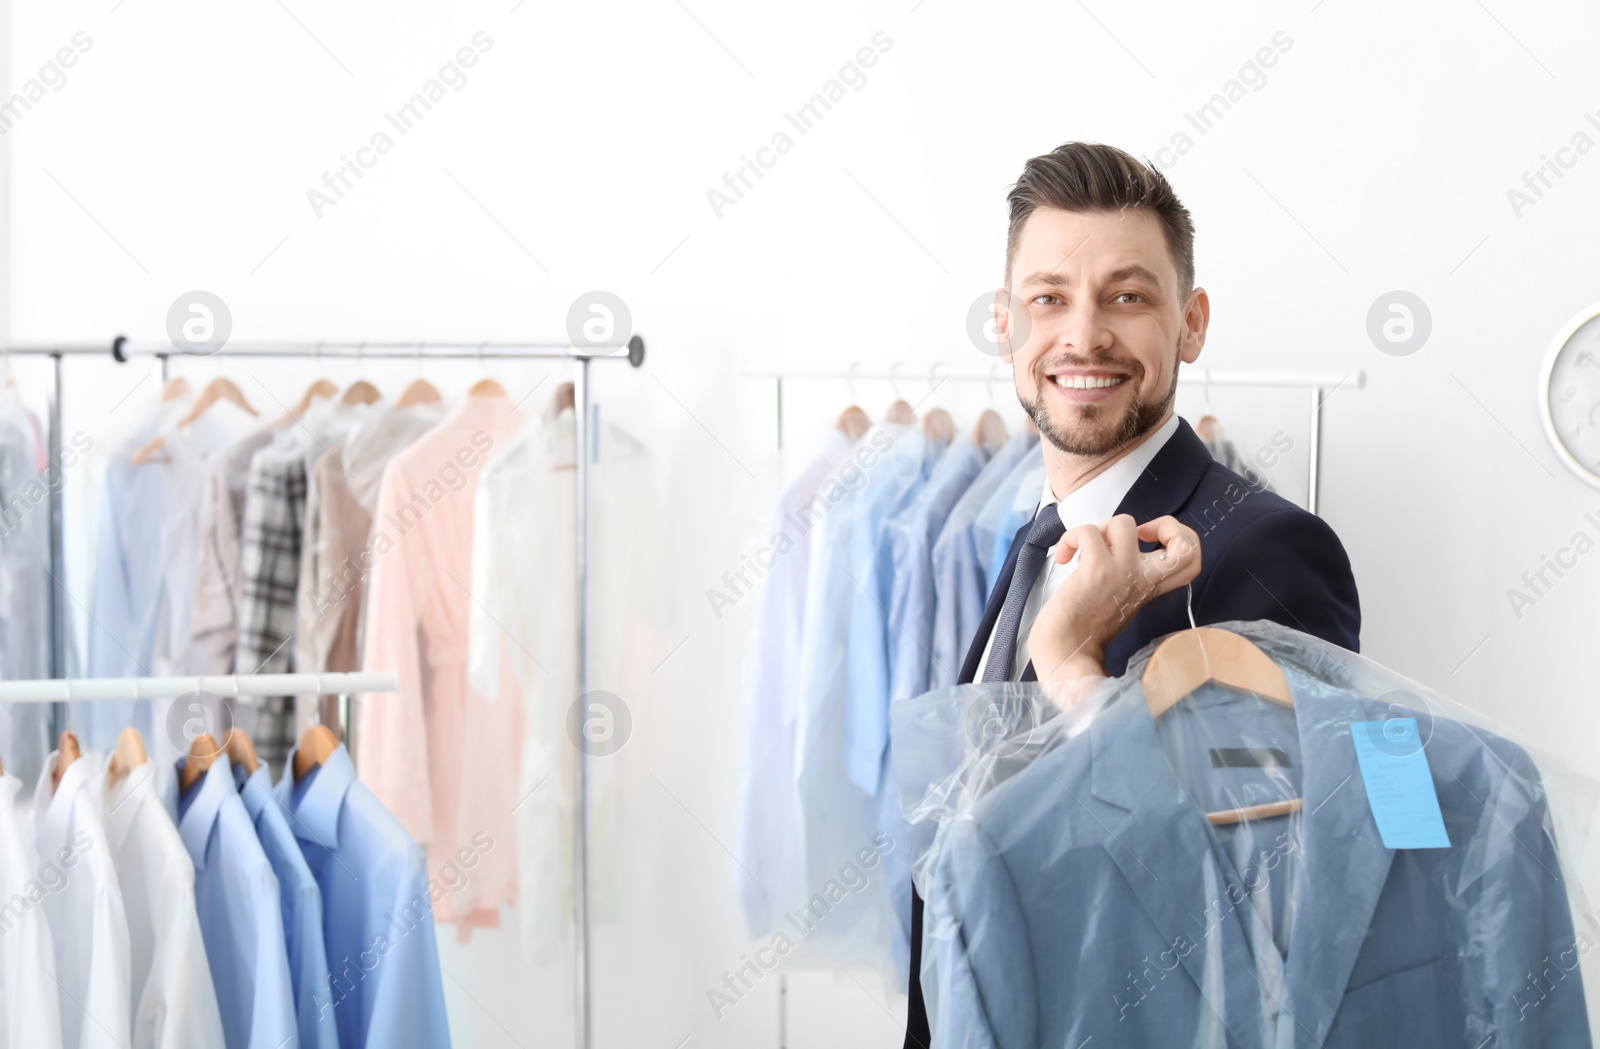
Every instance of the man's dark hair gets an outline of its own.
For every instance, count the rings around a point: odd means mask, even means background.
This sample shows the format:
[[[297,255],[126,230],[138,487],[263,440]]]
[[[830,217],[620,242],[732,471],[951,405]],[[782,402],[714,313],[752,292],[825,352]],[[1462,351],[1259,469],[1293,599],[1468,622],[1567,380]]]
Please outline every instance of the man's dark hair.
[[[1010,216],[1006,252],[1006,280],[1009,287],[1012,264],[1023,224],[1037,207],[1046,206],[1073,212],[1116,211],[1139,207],[1153,212],[1161,223],[1177,274],[1180,298],[1187,296],[1194,288],[1193,227],[1191,217],[1161,172],[1113,146],[1096,143],[1072,142],[1027,161],[1023,173],[1008,194]]]

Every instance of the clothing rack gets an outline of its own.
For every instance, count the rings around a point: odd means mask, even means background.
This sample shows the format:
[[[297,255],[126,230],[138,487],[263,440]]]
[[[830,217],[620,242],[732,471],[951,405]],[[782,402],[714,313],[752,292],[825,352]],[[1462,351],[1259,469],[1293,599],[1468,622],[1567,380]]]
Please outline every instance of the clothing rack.
[[[1331,371],[1216,369],[1180,365],[1177,379],[1180,386],[1221,387],[1268,387],[1306,389],[1310,394],[1307,510],[1317,514],[1320,497],[1322,434],[1322,404],[1334,390],[1348,386],[1359,389],[1365,385],[1365,370]],[[880,380],[889,382],[898,396],[897,382],[922,378],[916,371],[902,370],[898,363],[886,369],[744,369],[743,377],[774,380],[776,403],[776,436],[778,448],[783,447],[783,391],[785,379],[818,380]],[[999,361],[987,370],[951,369],[935,362],[926,373],[931,392],[946,381],[995,383],[1009,381],[1011,372]]]
[[[107,344],[0,345],[0,361],[12,355],[45,356],[53,359],[53,374],[48,403],[50,462],[59,466],[62,454],[61,398],[64,387],[64,359],[70,357],[108,355],[121,364],[137,356],[158,358],[164,381],[172,358],[218,359],[236,357],[269,358],[432,359],[476,360],[491,359],[566,360],[574,361],[575,448],[590,450],[577,456],[575,475],[576,529],[576,681],[578,697],[588,692],[589,600],[590,472],[596,443],[589,369],[594,360],[623,360],[635,368],[642,366],[646,347],[642,336],[635,334],[621,347],[579,347],[570,343],[418,342],[229,342],[213,353],[197,354],[178,349],[171,342],[139,342],[120,335]],[[574,948],[575,1043],[578,1049],[590,1049],[592,1037],[588,830],[588,755],[577,747],[575,780],[574,887],[576,926]],[[63,572],[64,530],[62,486],[50,486],[50,556],[54,580],[51,596],[52,670],[55,679],[65,679],[67,596]],[[298,692],[338,693],[334,674],[316,675],[242,675],[205,679],[226,683],[228,695],[283,695]],[[179,682],[179,694],[197,678],[86,679],[15,682],[42,691],[44,685],[73,689],[72,699],[105,698],[78,691],[152,682]],[[274,677],[300,680],[298,689],[267,681]],[[63,694],[49,696],[51,701],[69,698]],[[359,679],[385,675],[346,675]],[[0,682],[0,699],[9,698]],[[389,674],[389,690],[398,685]]]
[[[1320,496],[1322,429],[1322,404],[1333,390],[1347,386],[1364,387],[1365,371],[1357,368],[1351,372],[1196,368],[1188,365],[1179,367],[1178,382],[1180,386],[1259,387],[1296,388],[1310,391],[1308,510],[1316,514]],[[741,373],[744,378],[770,379],[774,381],[776,446],[781,449],[784,443],[784,380],[868,380],[887,381],[899,398],[898,382],[903,379],[918,380],[922,376],[895,363],[886,369],[796,369],[746,368]],[[930,394],[946,381],[989,383],[1010,381],[1011,374],[1003,362],[997,361],[986,370],[954,369],[936,362],[927,371]],[[787,1049],[787,976],[780,972],[778,984],[778,1047]]]

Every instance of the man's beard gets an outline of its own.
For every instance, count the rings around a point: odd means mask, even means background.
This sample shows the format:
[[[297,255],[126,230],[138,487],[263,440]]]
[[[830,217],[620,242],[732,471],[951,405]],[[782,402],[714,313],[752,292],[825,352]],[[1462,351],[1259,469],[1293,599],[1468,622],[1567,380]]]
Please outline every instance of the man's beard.
[[[1046,367],[1060,363],[1062,359],[1045,357],[1039,360],[1033,369],[1036,394],[1032,403],[1022,399],[1022,404],[1042,436],[1058,449],[1068,454],[1085,457],[1105,456],[1125,448],[1153,429],[1165,416],[1176,398],[1178,358],[1174,360],[1172,381],[1163,398],[1154,403],[1136,399],[1118,418],[1104,419],[1107,409],[1101,405],[1080,405],[1073,408],[1081,414],[1082,422],[1076,429],[1070,430],[1051,419],[1046,408],[1046,384],[1052,382],[1045,373]],[[1146,372],[1143,366],[1136,361],[1125,364],[1130,374],[1126,381],[1136,388]],[[1068,363],[1091,367],[1097,362],[1069,359]]]

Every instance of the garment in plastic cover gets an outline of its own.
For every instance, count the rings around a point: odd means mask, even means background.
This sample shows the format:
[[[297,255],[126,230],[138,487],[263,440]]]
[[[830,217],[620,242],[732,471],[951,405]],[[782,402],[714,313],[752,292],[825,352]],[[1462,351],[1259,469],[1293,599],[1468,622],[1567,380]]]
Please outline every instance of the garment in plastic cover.
[[[1256,1047],[1588,1046],[1600,926],[1583,892],[1598,785],[1515,742],[1513,736],[1450,700],[1359,655],[1271,622],[1218,624],[1254,642],[1283,673],[1294,702],[1290,706],[1208,681],[1154,718],[1140,680],[1157,641],[1064,713],[1032,683],[958,685],[899,702],[892,713],[896,774],[913,835],[913,877],[925,903],[921,979],[936,1047]],[[1299,799],[1298,811],[1227,823],[1207,815]]]

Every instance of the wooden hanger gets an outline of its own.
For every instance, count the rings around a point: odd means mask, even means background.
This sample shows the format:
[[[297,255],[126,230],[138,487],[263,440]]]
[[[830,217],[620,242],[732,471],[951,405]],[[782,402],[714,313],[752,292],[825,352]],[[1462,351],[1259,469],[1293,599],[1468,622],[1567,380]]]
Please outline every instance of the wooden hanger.
[[[320,724],[314,724],[302,736],[296,749],[293,767],[294,781],[298,783],[309,772],[325,763],[339,747],[339,740],[331,730]]]
[[[255,748],[247,733],[238,727],[233,727],[225,738],[223,748],[232,763],[242,766],[248,774],[252,775],[259,769],[261,764]]]
[[[179,376],[168,381],[164,387],[160,396],[160,403],[167,403],[187,395],[190,391],[190,385],[183,377]]]
[[[871,420],[862,408],[852,405],[841,412],[835,424],[836,429],[853,441],[859,439],[871,427]]]
[[[911,406],[902,399],[896,399],[888,408],[885,413],[885,419],[889,422],[902,425],[911,425],[915,420],[915,413]]]
[[[189,426],[197,420],[213,405],[222,400],[232,402],[252,417],[260,415],[248,402],[240,390],[231,380],[219,376],[206,385],[190,410],[175,425],[180,428]],[[143,465],[164,447],[164,436],[156,435],[132,455],[131,463],[135,466]],[[168,399],[164,391],[163,400]]]
[[[936,407],[927,412],[923,420],[923,426],[924,436],[929,440],[939,443],[948,443],[954,439],[956,430],[954,422],[948,411],[943,408]]]
[[[107,777],[108,786],[114,787],[125,778],[134,769],[148,762],[148,756],[143,739],[137,728],[130,726],[123,729],[120,734],[108,768]]]
[[[187,790],[207,772],[224,752],[221,746],[211,734],[204,733],[194,739],[179,779],[180,790]]]
[[[396,408],[403,408],[422,403],[438,403],[442,401],[442,396],[436,388],[426,380],[419,378],[410,383],[403,391],[396,403]]]
[[[1008,435],[1004,421],[997,411],[991,408],[983,411],[979,416],[974,426],[971,439],[973,444],[979,447],[992,450],[997,449],[1007,441]]]
[[[321,398],[330,398],[338,394],[338,388],[329,380],[322,378],[313,382],[294,406],[272,424],[273,429],[278,430],[296,420],[308,410],[314,400]]]
[[[558,385],[552,398],[548,414],[553,418],[566,410],[575,410],[575,385],[571,382],[563,382]]]
[[[1195,426],[1195,431],[1202,441],[1208,444],[1216,442],[1218,434],[1218,419],[1213,415],[1208,413],[1201,416]]]
[[[1029,415],[1025,415],[1022,424],[1022,428],[1023,432],[1031,434],[1038,435],[1039,431],[1037,425]]]
[[[78,740],[72,731],[64,731],[59,738],[56,766],[52,776],[52,793],[57,789],[65,770],[81,756]]]
[[[488,396],[503,397],[507,395],[503,386],[496,380],[492,378],[484,378],[475,383],[468,391],[469,396]]]
[[[362,404],[371,404],[381,399],[381,393],[373,384],[365,380],[357,380],[348,387],[340,399],[341,404],[347,406]]]
[[[1216,682],[1292,709],[1295,701],[1282,670],[1256,644],[1239,635],[1213,627],[1183,629],[1164,640],[1151,656],[1141,680],[1152,717],[1157,718],[1206,682]],[[1213,826],[1289,814],[1301,810],[1304,800],[1299,798],[1206,814]]]

